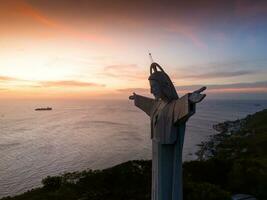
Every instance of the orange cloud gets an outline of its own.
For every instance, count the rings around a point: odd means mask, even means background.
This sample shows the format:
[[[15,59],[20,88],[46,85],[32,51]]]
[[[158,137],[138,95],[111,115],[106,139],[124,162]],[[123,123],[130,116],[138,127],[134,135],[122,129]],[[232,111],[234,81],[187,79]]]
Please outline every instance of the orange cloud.
[[[133,93],[131,92],[144,93],[149,93],[149,89],[147,88],[126,88],[122,89],[118,89],[117,91],[122,92]]]
[[[99,35],[95,35],[86,33],[79,31],[76,30],[71,27],[65,25],[56,21],[57,20],[52,19],[45,15],[40,11],[39,10],[28,3],[25,1],[21,0],[19,0],[15,6],[15,10],[17,11],[24,16],[30,17],[32,19],[38,22],[51,28],[55,29],[73,37],[82,39],[83,40],[87,40],[92,42],[105,43],[110,43],[110,41],[107,37],[103,37]]]
[[[48,81],[36,81],[24,80],[12,77],[4,76],[0,76],[0,82],[3,87],[2,86],[2,90],[9,88],[10,89],[23,89],[28,88],[26,89],[43,88],[54,88],[52,87],[58,88],[62,87],[67,88],[92,88],[96,87],[97,88],[101,87],[105,87],[105,85],[91,82],[87,82],[74,80],[68,80]]]
[[[4,82],[9,81],[18,80],[16,79],[11,77],[5,76],[0,76],[0,82]]]
[[[29,4],[23,1],[19,1],[17,7],[16,5],[16,10],[25,16],[28,16],[45,25],[47,25],[54,28],[60,28],[59,24],[41,14],[41,12],[36,9],[35,9]]]
[[[13,99],[28,98],[67,98],[71,99],[78,98],[88,98],[95,97],[104,93],[108,91],[103,84],[99,84],[91,82],[87,82],[71,80],[53,81],[28,81],[22,82],[21,80],[13,79],[16,81],[9,84],[9,80],[3,87],[0,87],[0,94],[1,98]]]
[[[147,80],[148,77],[147,76],[144,72],[145,71],[140,70],[137,65],[133,64],[120,64],[116,65],[111,65],[107,66],[104,68],[102,73],[99,73],[99,75],[103,76],[103,75],[105,76],[117,78],[131,80]]]
[[[40,82],[40,86],[43,87],[105,87],[105,85],[104,84],[100,84],[88,82],[84,82],[72,80],[67,80],[63,81],[48,81]]]
[[[20,79],[18,78],[6,76],[0,76],[0,82],[2,86],[10,88],[17,87],[31,86],[35,85],[35,82],[33,81]]]

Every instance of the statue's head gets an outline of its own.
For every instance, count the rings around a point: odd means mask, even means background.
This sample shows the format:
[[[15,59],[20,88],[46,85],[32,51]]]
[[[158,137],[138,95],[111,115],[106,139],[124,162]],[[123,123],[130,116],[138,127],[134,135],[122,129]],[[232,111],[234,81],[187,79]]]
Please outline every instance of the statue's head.
[[[178,99],[178,95],[172,82],[169,77],[164,71],[160,65],[156,63],[152,63],[150,67],[150,75],[148,79],[150,83],[151,91],[151,92],[155,97],[157,99],[164,99],[170,101],[176,99]]]

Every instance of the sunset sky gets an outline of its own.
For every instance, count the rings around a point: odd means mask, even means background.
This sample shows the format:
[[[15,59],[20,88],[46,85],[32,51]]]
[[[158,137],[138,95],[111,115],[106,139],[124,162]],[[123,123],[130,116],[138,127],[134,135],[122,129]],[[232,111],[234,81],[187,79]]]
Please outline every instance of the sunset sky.
[[[177,87],[178,93],[190,91],[204,85],[208,86],[208,93],[212,98],[238,96],[244,98],[267,98],[267,1],[245,0],[236,1],[232,0],[188,1],[157,1],[139,0],[131,1],[115,0],[111,1],[97,0],[58,0],[54,1],[40,0],[0,0],[0,98],[126,98],[133,91],[147,93],[150,61],[147,52],[151,52],[154,60],[163,66]]]

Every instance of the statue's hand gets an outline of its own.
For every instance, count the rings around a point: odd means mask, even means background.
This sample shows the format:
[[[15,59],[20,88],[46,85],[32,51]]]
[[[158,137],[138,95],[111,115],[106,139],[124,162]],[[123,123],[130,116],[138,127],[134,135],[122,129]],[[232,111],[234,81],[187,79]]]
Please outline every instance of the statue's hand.
[[[206,91],[206,87],[203,87],[199,89],[190,94],[189,99],[190,102],[193,103],[198,103],[202,101],[206,96],[206,94],[201,94],[201,91],[202,93],[205,89]]]
[[[134,100],[136,95],[134,92],[133,95],[129,96],[130,101],[131,100]]]

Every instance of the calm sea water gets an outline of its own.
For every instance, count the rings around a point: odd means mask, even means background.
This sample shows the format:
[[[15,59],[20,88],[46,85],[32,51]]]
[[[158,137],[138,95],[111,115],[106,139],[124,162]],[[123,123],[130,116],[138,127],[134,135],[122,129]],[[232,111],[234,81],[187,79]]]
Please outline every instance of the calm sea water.
[[[151,146],[149,122],[149,118],[135,107],[128,101],[102,101],[48,101],[44,102],[36,101],[4,101],[0,102],[0,197],[22,193],[30,189],[41,185],[41,179],[49,175],[57,175],[61,173],[66,172],[88,169],[101,169],[115,165],[129,160],[140,159],[151,159]],[[232,120],[244,117],[257,111],[267,108],[267,101],[221,100],[207,100],[197,106],[197,112],[190,120],[187,124],[187,128],[184,147],[184,160],[189,160],[197,158],[194,154],[197,150],[197,145],[202,141],[207,140],[209,135],[214,134],[212,125],[226,120]],[[53,111],[34,112],[35,107],[43,107],[46,106],[53,106]]]

